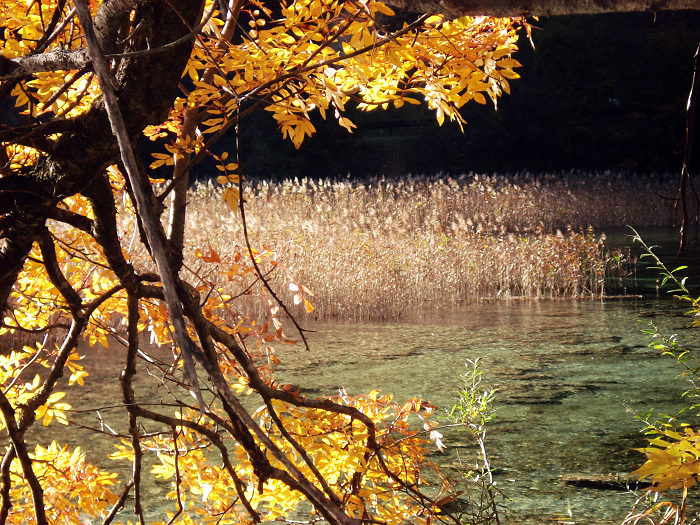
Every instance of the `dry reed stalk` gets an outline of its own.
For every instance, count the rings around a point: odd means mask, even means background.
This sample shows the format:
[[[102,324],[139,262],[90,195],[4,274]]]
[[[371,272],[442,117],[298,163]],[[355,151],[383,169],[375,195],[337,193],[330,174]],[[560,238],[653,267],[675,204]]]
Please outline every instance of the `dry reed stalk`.
[[[250,234],[256,244],[276,247],[283,265],[297,280],[315,290],[316,317],[354,319],[394,319],[438,306],[453,305],[483,298],[538,298],[602,296],[606,259],[601,240],[584,226],[623,226],[627,222],[648,225],[668,225],[672,221],[669,209],[658,204],[657,193],[671,189],[670,181],[658,176],[637,177],[632,181],[618,174],[581,173],[552,175],[519,174],[511,176],[407,177],[400,180],[370,179],[363,181],[298,180],[275,183],[260,181],[249,187],[246,195]],[[194,245],[226,253],[243,243],[239,224],[219,197],[220,189],[210,184],[200,184],[190,194],[188,237]],[[280,276],[276,285],[286,291],[285,279]]]
[[[571,172],[560,174],[475,175],[421,177],[409,176],[396,180],[373,178],[360,181],[302,180],[252,183],[246,191],[250,236],[257,247],[268,246],[280,266],[268,276],[287,304],[292,304],[294,293],[289,290],[290,278],[314,290],[315,317],[358,320],[393,319],[485,298],[573,298],[602,296],[605,276],[612,269],[621,277],[627,270],[618,257],[610,257],[590,226],[597,230],[631,224],[638,227],[672,225],[672,207],[658,196],[674,194],[674,177],[609,173]],[[244,253],[240,219],[234,217],[221,198],[222,188],[209,183],[199,183],[189,194],[187,238],[192,248],[185,265],[234,299],[227,316],[236,321],[254,311],[262,321],[271,306],[257,283],[249,290],[250,279],[224,279],[194,255],[195,249],[214,249],[228,265],[234,253]],[[121,214],[121,233],[136,265],[148,270],[149,259],[127,214]],[[17,333],[0,341],[0,350],[33,344],[40,335]]]

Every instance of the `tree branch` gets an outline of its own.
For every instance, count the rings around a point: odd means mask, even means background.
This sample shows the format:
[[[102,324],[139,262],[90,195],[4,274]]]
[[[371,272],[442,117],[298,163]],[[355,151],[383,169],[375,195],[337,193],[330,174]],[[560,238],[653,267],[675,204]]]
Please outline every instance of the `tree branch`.
[[[22,406],[22,410],[20,414],[19,427],[23,431],[27,429],[35,420],[35,411],[42,405],[46,403],[49,397],[53,393],[57,382],[63,374],[64,368],[69,355],[77,346],[79,338],[86,324],[90,314],[91,313],[87,313],[83,316],[78,317],[74,316],[70,329],[57,353],[53,364],[50,369],[48,374],[40,388],[35,393],[33,397]]]
[[[71,16],[70,14],[65,18],[63,23],[59,24],[60,19],[67,0],[59,0],[53,12],[52,17],[44,31],[43,35],[37,43],[36,51],[43,51],[56,37],[59,33],[58,29],[63,26],[63,25]]]
[[[84,191],[90,202],[95,217],[94,222],[94,236],[102,248],[110,267],[115,273],[121,282],[127,289],[135,290],[137,283],[137,278],[132,265],[124,257],[117,232],[116,209],[111,186],[106,175],[99,175]]]
[[[700,6],[696,0],[627,0],[620,2],[605,0],[388,0],[387,5],[411,12],[429,12],[442,13],[454,17],[467,15],[478,16],[514,17],[519,16],[548,16],[578,14],[597,14],[615,12],[625,12],[642,11],[657,12],[663,10],[699,10]]]
[[[0,182],[0,215],[6,214],[0,224],[0,275],[0,314],[5,310],[11,291],[29,253],[35,238],[43,226],[44,221],[40,217],[36,217],[29,204],[24,205],[31,192],[20,189],[23,182],[12,177],[1,177]],[[22,231],[22,235],[14,235],[14,231]],[[13,182],[19,183],[15,186]],[[7,186],[4,190],[2,186]]]
[[[46,138],[47,135],[69,131],[74,127],[74,122],[69,119],[56,119],[46,122],[42,122],[34,124],[23,125],[15,127],[6,126],[0,124],[0,142],[12,142],[22,145],[29,146],[44,152],[51,153],[56,143]]]
[[[51,51],[29,55],[12,59],[8,59],[0,55],[0,81],[20,78],[40,72],[63,71],[74,70],[87,71],[92,63],[87,49],[68,50],[60,48]],[[206,24],[213,14],[213,8],[197,26],[193,27],[188,33],[166,44],[152,48],[122,53],[111,52],[104,55],[108,59],[130,59],[145,56],[162,54],[170,51],[174,48],[189,43]],[[97,39],[103,47],[109,41],[110,48],[116,40],[116,33],[120,24],[114,24],[114,29],[111,25],[104,27],[105,31],[116,30],[112,40],[107,37]],[[140,3],[145,3],[145,0],[118,0],[110,2],[104,2],[102,6],[115,4]],[[113,15],[120,14],[116,10]]]
[[[181,304],[178,300],[173,272],[167,257],[161,226],[156,221],[144,188],[142,178],[139,173],[139,169],[112,85],[110,72],[95,36],[89,11],[86,0],[76,0],[75,3],[95,70],[101,85],[111,129],[117,140],[123,163],[135,197],[139,220],[143,225],[163,286],[165,299],[169,310],[169,316],[174,328],[175,338],[183,358],[185,374],[195,396],[203,407],[192,353],[197,351],[186,330]]]
[[[54,208],[49,213],[49,218],[57,221],[62,222],[91,235],[93,235],[93,229],[94,225],[93,221],[87,217],[62,208]]]
[[[113,506],[103,521],[103,525],[110,525],[113,520],[124,505],[130,491],[134,484],[133,479],[126,483],[118,500]]]
[[[38,240],[45,268],[52,283],[59,291],[68,305],[72,314],[75,316],[79,315],[80,310],[82,306],[82,299],[68,281],[61,270],[57,260],[54,243],[49,231],[46,228],[39,237]]]
[[[0,525],[5,525],[11,508],[12,508],[12,502],[10,497],[11,483],[11,477],[10,468],[12,462],[16,456],[13,446],[8,446],[5,453],[1,464],[0,465],[0,499],[1,503],[0,508]]]
[[[15,417],[15,411],[4,393],[0,392],[0,409],[16,456],[20,463],[24,478],[30,488],[37,525],[48,525],[48,521],[45,512],[43,494],[43,490],[33,469],[32,462],[23,438],[23,432]]]
[[[683,163],[680,176],[679,187],[677,198],[674,204],[674,215],[679,204],[681,209],[680,241],[678,251],[678,256],[682,253],[686,244],[688,227],[690,222],[688,186],[691,186],[696,200],[696,206],[698,203],[698,195],[694,188],[690,170],[694,136],[695,118],[695,113],[700,83],[698,76],[700,73],[700,45],[699,43],[694,56],[694,66],[690,91],[687,102],[686,113],[686,135],[685,144],[683,152]]]
[[[102,2],[97,12],[93,23],[94,32],[100,47],[108,52],[114,51],[113,47],[117,41],[117,37],[123,17],[127,15],[134,9],[140,5],[146,4],[148,0],[108,0]]]
[[[217,327],[205,319],[197,299],[183,287],[179,288],[180,298],[198,334],[203,351],[195,355],[208,375],[223,406],[230,419],[232,435],[242,444],[251,458],[252,463],[261,484],[268,478],[280,479],[292,489],[300,491],[308,500],[330,523],[342,525],[357,525],[358,521],[346,515],[342,507],[332,501],[308,479],[280,448],[276,445],[245,409],[232,391],[219,366],[217,355],[210,342],[211,335]],[[265,450],[275,458],[286,471],[273,467],[261,449]],[[240,351],[235,357],[241,356],[240,364],[244,367],[246,362],[252,364],[239,346],[235,345]],[[269,388],[262,382],[253,364],[251,372],[262,386]],[[250,440],[250,433],[257,438],[257,442]]]
[[[170,211],[168,223],[168,239],[176,253],[182,254],[184,238],[186,209],[186,195],[189,182],[190,162],[192,154],[188,152],[181,157],[177,156],[174,163],[172,185],[173,191],[171,198]],[[227,11],[229,15],[221,32],[221,39],[218,43],[217,48],[222,50],[229,43],[235,32],[237,19],[242,4],[242,0],[231,0]],[[180,137],[186,140],[194,139],[197,128],[201,122],[204,113],[194,108],[189,108],[184,111],[182,127],[180,133]],[[209,67],[204,72],[200,81],[207,84],[211,83],[215,71],[214,67]],[[210,12],[206,14],[201,24],[196,28],[191,29],[191,33],[198,32],[213,14],[215,4],[213,4]],[[181,257],[176,263],[176,270],[179,271],[182,263]]]
[[[61,48],[57,48],[43,53],[11,59],[0,57],[0,80],[6,80],[30,75],[41,72],[58,71],[79,70],[85,67],[89,60],[87,52],[83,49],[69,50]]]
[[[141,492],[142,452],[137,421],[137,407],[132,384],[132,380],[136,373],[136,356],[139,344],[138,335],[138,322],[139,318],[138,305],[138,297],[132,293],[128,293],[127,301],[128,305],[127,322],[128,343],[126,363],[120,377],[122,388],[122,396],[129,415],[129,429],[134,455],[132,470],[132,478],[134,485],[134,512],[139,518],[141,525],[145,523],[141,501]]]

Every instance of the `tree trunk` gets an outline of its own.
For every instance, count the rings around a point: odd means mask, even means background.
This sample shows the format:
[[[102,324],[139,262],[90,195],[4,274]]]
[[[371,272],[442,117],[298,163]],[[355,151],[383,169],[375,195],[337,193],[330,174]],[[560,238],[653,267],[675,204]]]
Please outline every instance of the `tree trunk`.
[[[36,232],[40,231],[55,205],[61,198],[83,191],[104,173],[105,167],[119,162],[119,149],[112,134],[102,98],[99,98],[88,112],[70,121],[70,128],[55,142],[48,142],[41,147],[47,155],[33,166],[19,173],[11,173],[0,178],[0,311],[4,310],[9,292],[31,248]],[[130,140],[134,141],[146,126],[164,121],[177,93],[177,85],[191,52],[194,37],[185,45],[179,45],[163,53],[122,59],[113,68],[118,100]],[[190,28],[198,23],[203,9],[203,0],[170,0],[166,5],[148,3],[137,8],[134,24],[138,22],[142,30],[130,38],[124,52],[138,51],[146,48],[162,46],[189,34]],[[97,28],[97,37],[101,40],[122,22],[120,16],[128,16],[115,9],[114,19],[99,16],[103,33]],[[40,127],[36,133],[41,138],[42,132]]]

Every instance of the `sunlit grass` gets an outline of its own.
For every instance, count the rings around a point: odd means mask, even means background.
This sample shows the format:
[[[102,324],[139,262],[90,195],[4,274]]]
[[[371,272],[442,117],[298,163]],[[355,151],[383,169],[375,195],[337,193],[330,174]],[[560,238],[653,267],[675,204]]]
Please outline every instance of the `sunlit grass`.
[[[674,191],[668,180],[657,176],[622,176],[617,174],[571,173],[555,175],[520,174],[513,176],[405,177],[400,180],[368,179],[360,181],[298,180],[275,183],[264,181],[250,183],[245,192],[248,226],[253,246],[274,248],[281,264],[316,294],[312,301],[318,318],[365,319],[396,319],[404,315],[486,298],[579,298],[604,296],[604,281],[608,259],[602,229],[633,224],[640,226],[669,226],[672,221],[672,211],[657,195]],[[221,199],[221,188],[211,183],[200,183],[190,192],[187,237],[195,245],[225,254],[244,243],[240,221]],[[281,279],[277,284],[286,300],[292,299]]]

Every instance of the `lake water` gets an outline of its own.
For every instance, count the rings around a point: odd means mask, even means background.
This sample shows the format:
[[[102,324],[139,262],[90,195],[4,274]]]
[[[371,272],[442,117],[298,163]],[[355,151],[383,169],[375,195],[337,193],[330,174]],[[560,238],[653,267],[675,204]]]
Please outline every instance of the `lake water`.
[[[659,412],[674,412],[687,385],[677,377],[680,372],[674,361],[649,348],[649,337],[641,332],[651,320],[669,333],[678,333],[680,339],[697,343],[697,332],[690,331],[681,305],[666,296],[658,297],[614,299],[603,301],[480,302],[455,310],[394,323],[322,323],[311,325],[311,350],[281,345],[277,350],[282,363],[278,368],[278,381],[297,384],[305,395],[335,395],[341,385],[353,396],[378,388],[400,400],[417,396],[446,409],[454,404],[467,359],[482,358],[486,382],[496,388],[497,419],[487,429],[487,446],[498,486],[507,495],[508,523],[551,523],[565,515],[578,524],[620,523],[636,498],[629,494],[574,487],[564,483],[565,477],[624,474],[640,466],[644,457],[633,449],[645,444],[641,423],[633,417],[654,408]],[[122,401],[117,382],[123,363],[123,350],[117,346],[109,349],[88,349],[85,364],[91,375],[85,387],[69,389],[67,400],[75,407],[95,408]],[[89,459],[129,479],[129,466],[104,459],[117,440],[99,439],[89,431],[52,425],[53,438],[89,449]],[[457,475],[458,456],[465,459],[476,452],[465,435],[445,431],[446,453],[433,452],[431,458],[448,473]],[[160,481],[145,487],[149,519],[163,519],[161,506],[170,482]],[[101,410],[103,419],[125,433],[128,425],[112,409]],[[84,424],[97,425],[94,411],[72,414],[71,418]],[[141,399],[159,400],[165,393],[143,388],[138,391]],[[655,281],[638,281],[652,287]]]
[[[307,395],[334,395],[342,385],[352,396],[378,387],[400,399],[419,396],[445,408],[454,404],[466,360],[482,357],[487,382],[496,388],[497,419],[488,429],[487,444],[498,485],[506,495],[511,520],[521,523],[547,523],[570,511],[576,523],[621,523],[635,497],[610,491],[572,487],[563,482],[565,476],[623,474],[639,466],[644,457],[633,449],[646,443],[634,415],[654,407],[661,412],[675,410],[685,387],[674,361],[648,348],[649,337],[641,333],[647,319],[690,338],[679,304],[667,299],[639,299],[601,302],[550,302],[482,303],[419,322],[383,324],[323,324],[315,326],[310,353],[295,347],[280,349],[279,379],[299,385]],[[466,437],[456,432],[444,432],[448,453],[435,452],[432,459],[449,471],[458,464],[456,450],[463,457],[475,452]]]
[[[353,396],[378,388],[400,400],[418,396],[446,409],[454,403],[466,360],[482,357],[487,383],[496,388],[497,419],[487,429],[487,446],[498,485],[509,498],[505,503],[511,516],[505,522],[547,523],[570,511],[577,524],[621,523],[635,497],[607,491],[566,486],[562,478],[571,475],[593,475],[627,473],[643,463],[643,455],[631,449],[644,445],[641,423],[633,417],[654,407],[662,413],[676,410],[685,386],[674,361],[649,348],[644,321],[651,320],[684,338],[693,336],[681,307],[673,300],[662,298],[637,300],[517,302],[508,303],[484,302],[432,318],[402,323],[330,323],[314,325],[310,352],[299,346],[279,348],[278,380],[298,385],[307,396],[335,395],[341,385]],[[122,366],[122,351],[118,347],[88,351],[85,364],[92,374],[83,388],[71,388],[66,399],[76,407],[99,407],[120,402],[118,376]],[[129,478],[129,465],[104,459],[116,440],[98,439],[92,432],[52,425],[56,440],[81,445],[90,451],[89,459]],[[457,451],[463,459],[477,452],[464,434],[444,431],[447,453],[433,452],[431,459],[456,476]],[[162,519],[161,506],[170,482],[160,481],[145,487],[150,519]],[[104,420],[125,433],[126,421],[108,408],[100,411]],[[70,416],[84,423],[98,425],[93,412]],[[157,402],[165,393],[141,389],[140,396]]]

